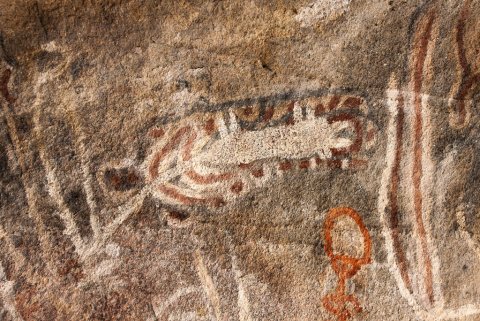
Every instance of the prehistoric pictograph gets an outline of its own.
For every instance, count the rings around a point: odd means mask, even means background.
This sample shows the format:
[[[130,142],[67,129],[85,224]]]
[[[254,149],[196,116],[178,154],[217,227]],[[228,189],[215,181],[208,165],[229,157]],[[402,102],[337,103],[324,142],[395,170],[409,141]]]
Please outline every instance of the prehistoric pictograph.
[[[354,209],[346,207],[332,208],[328,213],[324,224],[325,236],[325,250],[328,256],[331,261],[331,265],[338,277],[337,286],[334,292],[324,297],[322,302],[325,308],[331,313],[336,316],[338,321],[344,321],[348,320],[354,315],[362,311],[361,305],[357,298],[352,294],[346,294],[346,281],[351,278],[360,270],[362,266],[371,262],[371,240],[370,235],[360,216]],[[361,257],[355,257],[348,254],[339,254],[335,252],[332,235],[336,220],[342,218],[347,218],[353,220],[362,235],[363,241],[363,252]]]
[[[435,9],[428,9],[415,24],[409,64],[409,79],[403,90],[399,90],[395,75],[391,80],[390,88],[387,92],[387,102],[390,113],[387,148],[387,165],[384,171],[378,201],[380,217],[384,225],[384,233],[390,260],[399,289],[403,296],[422,320],[435,320],[452,319],[480,313],[480,307],[470,304],[454,309],[449,309],[445,305],[440,274],[440,262],[432,235],[431,216],[433,209],[433,175],[435,167],[431,154],[432,144],[430,98],[426,93],[431,82],[431,58],[438,32],[438,23]],[[414,243],[410,236],[407,241],[400,232],[400,223],[403,211],[407,213],[407,221],[413,225]],[[461,96],[459,120],[462,124],[467,121],[464,107],[465,97]],[[414,249],[415,255],[410,254],[409,247]],[[407,190],[401,188],[406,183]],[[460,20],[465,13],[461,13]]]
[[[144,166],[153,194],[165,202],[177,205],[198,205],[219,206],[236,197],[264,184],[273,178],[285,175],[294,170],[313,170],[320,168],[356,169],[364,168],[368,159],[367,152],[374,145],[376,130],[374,123],[367,118],[368,108],[367,101],[361,96],[328,92],[324,95],[303,95],[307,98],[264,98],[241,104],[234,103],[221,111],[208,113],[196,113],[175,123],[167,125],[163,128],[154,128],[149,134],[158,141],[153,148],[151,155]]]
[[[473,23],[469,22],[476,18],[472,17],[470,10],[472,4],[472,0],[467,0],[462,4],[462,8],[456,23],[454,36],[457,60],[458,77],[453,89],[450,101],[450,124],[456,128],[463,128],[468,125],[471,117],[471,112],[473,101],[473,97],[476,88],[480,82],[480,61],[478,57],[478,51],[471,47],[476,43],[470,43],[466,37],[466,32],[475,32],[475,28],[479,28],[478,20]]]
[[[155,313],[158,320],[173,321],[193,320],[204,321],[208,321],[214,318],[210,311],[208,311],[208,302],[203,304],[207,306],[200,305],[197,307],[191,303],[196,303],[195,299],[202,296],[204,290],[200,287],[191,286],[177,290],[169,299],[154,308]],[[184,301],[185,306],[181,306]]]
[[[173,240],[176,232],[189,240],[184,243],[160,242],[154,246],[164,251],[172,246],[172,254],[160,264],[173,265],[180,281],[185,266],[191,269],[188,280],[160,293],[148,290],[143,302],[151,302],[150,320],[226,320],[235,313],[240,321],[255,321],[262,306],[250,297],[268,297],[264,292],[252,294],[260,264],[256,261],[260,251],[247,252],[242,246],[254,248],[259,245],[248,237],[253,235],[266,242],[277,237],[279,244],[269,242],[265,262],[277,251],[286,253],[296,246],[305,249],[295,268],[304,263],[327,279],[310,299],[318,312],[338,321],[377,317],[365,308],[383,302],[372,289],[353,290],[349,287],[365,273],[386,273],[368,283],[388,281],[394,300],[402,301],[408,318],[430,321],[473,319],[480,317],[480,303],[470,292],[452,300],[448,283],[442,277],[455,269],[461,277],[463,266],[444,261],[438,229],[451,226],[444,222],[435,230],[441,201],[436,191],[443,188],[440,167],[447,149],[441,140],[456,153],[467,138],[478,145],[478,106],[480,71],[478,32],[480,25],[472,8],[479,0],[452,1],[456,10],[450,24],[442,25],[439,1],[427,0],[415,12],[411,23],[405,68],[390,68],[382,77],[378,88],[354,89],[342,87],[343,82],[325,82],[323,90],[287,90],[291,85],[258,89],[276,93],[270,96],[255,96],[259,93],[235,93],[231,96],[250,98],[213,104],[206,99],[185,110],[178,108],[180,116],[159,117],[157,108],[139,116],[122,148],[105,152],[99,134],[84,120],[82,103],[100,98],[82,96],[69,86],[72,96],[50,114],[50,89],[45,89],[71,69],[71,57],[45,73],[39,63],[33,75],[21,74],[5,52],[0,33],[0,59],[8,60],[0,78],[1,112],[0,146],[2,171],[13,173],[2,197],[19,208],[0,221],[0,319],[23,320],[42,319],[30,316],[43,311],[43,289],[64,293],[111,290],[108,278],[129,264],[145,269],[159,265],[157,255],[147,262],[137,262],[139,245],[147,247],[165,234]],[[475,206],[462,206],[463,199],[449,218],[456,238],[451,247],[464,243],[470,276],[478,272],[480,245],[471,213],[479,213]],[[283,199],[273,219],[253,200],[256,192],[295,180],[303,197],[313,195],[298,217],[292,218],[288,197]],[[354,1],[314,1],[291,16],[304,33],[321,23],[343,17],[359,3]],[[446,51],[454,74],[446,76],[446,97],[434,97],[438,66],[435,60]],[[136,214],[150,215],[149,239],[137,230]],[[10,90],[29,77],[36,80],[26,98]],[[211,236],[224,228],[237,232],[228,246]],[[289,256],[273,268],[265,268],[269,276],[288,272]],[[62,51],[54,41],[41,45],[42,55],[49,56]],[[283,232],[288,224],[299,226],[293,236]],[[120,258],[119,242],[124,241],[128,259]],[[54,149],[73,149],[60,160]],[[324,221],[314,212],[321,208],[329,208]],[[324,245],[316,227],[323,224]],[[297,88],[319,88],[317,82]],[[183,245],[189,249],[188,255],[178,253]],[[356,231],[338,228],[345,222]],[[221,270],[228,282],[214,274]],[[210,257],[201,253],[208,250],[216,252]],[[238,204],[242,215],[231,215],[235,211]],[[365,203],[357,196],[365,191]],[[128,283],[115,279],[121,287]],[[352,195],[345,193],[358,187]],[[433,107],[443,103],[442,110]]]

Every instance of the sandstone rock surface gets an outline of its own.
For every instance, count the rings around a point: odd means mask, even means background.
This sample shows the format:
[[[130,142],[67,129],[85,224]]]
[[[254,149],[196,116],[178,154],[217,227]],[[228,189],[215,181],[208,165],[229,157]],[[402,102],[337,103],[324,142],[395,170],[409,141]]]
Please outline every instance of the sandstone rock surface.
[[[480,0],[280,0],[108,1],[0,0],[0,320],[247,320],[475,321],[480,315]]]

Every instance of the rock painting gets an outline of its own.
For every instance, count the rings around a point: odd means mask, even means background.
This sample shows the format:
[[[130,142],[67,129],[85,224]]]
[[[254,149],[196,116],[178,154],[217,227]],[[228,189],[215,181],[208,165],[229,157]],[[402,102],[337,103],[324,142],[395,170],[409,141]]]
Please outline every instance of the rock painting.
[[[387,102],[390,113],[387,148],[387,165],[384,171],[380,193],[378,200],[380,217],[384,225],[384,233],[390,261],[401,294],[423,320],[434,320],[453,319],[466,316],[480,314],[480,307],[470,304],[454,309],[447,308],[443,298],[442,281],[440,277],[440,261],[432,234],[431,221],[433,206],[433,174],[436,168],[431,156],[432,144],[432,128],[430,96],[425,94],[431,87],[432,54],[438,34],[438,21],[435,9],[429,8],[415,22],[409,64],[409,79],[403,90],[399,90],[396,78],[392,76],[390,88],[387,92]],[[462,96],[457,108],[453,113],[458,114],[457,121],[464,126],[467,119],[465,108],[465,96]],[[403,219],[413,226],[414,242],[410,236],[406,240],[400,230]],[[461,26],[462,17],[466,14],[463,10],[458,21]],[[457,41],[459,37],[457,25]],[[412,248],[415,253],[411,253]]]
[[[129,315],[115,304],[112,312],[100,305],[110,305],[108,293],[119,291],[125,306],[139,313],[130,319],[140,319],[156,295],[149,287],[153,279],[136,281],[144,297],[137,301],[118,272],[134,268],[137,280],[146,270],[166,264],[176,277],[163,297],[153,301],[148,320],[256,320],[262,304],[255,302],[260,295],[248,291],[259,284],[254,273],[280,246],[285,253],[295,247],[302,248],[302,257],[292,266],[306,266],[305,271],[335,272],[335,288],[327,289],[328,282],[310,299],[318,312],[338,321],[376,317],[364,308],[375,299],[371,307],[391,299],[375,297],[348,288],[367,268],[370,273],[386,272],[374,282],[386,282],[398,291],[392,300],[404,301],[407,318],[422,321],[477,320],[480,316],[480,300],[475,301],[475,293],[457,297],[456,306],[447,299],[452,286],[441,277],[450,273],[449,263],[455,281],[465,276],[455,262],[442,261],[441,242],[435,229],[438,165],[447,148],[438,148],[437,143],[450,146],[452,155],[467,139],[478,145],[479,37],[478,0],[448,1],[425,0],[413,14],[405,66],[370,64],[385,72],[374,75],[379,82],[361,80],[371,70],[360,71],[356,56],[347,56],[364,44],[355,44],[357,34],[365,37],[365,47],[385,41],[386,47],[394,42],[366,31],[371,26],[356,22],[357,30],[344,40],[337,31],[349,28],[329,30],[328,37],[340,37],[329,45],[326,37],[318,39],[310,27],[347,19],[346,11],[369,8],[358,1],[312,1],[308,6],[276,10],[274,15],[292,23],[281,28],[270,28],[269,22],[248,26],[249,30],[268,25],[266,35],[278,42],[273,46],[264,41],[239,39],[215,50],[189,38],[169,61],[188,60],[192,68],[200,61],[205,92],[221,102],[223,97],[251,97],[215,104],[200,99],[194,107],[174,98],[172,107],[181,117],[156,118],[169,105],[133,104],[140,109],[136,119],[129,119],[127,106],[139,95],[153,103],[158,91],[161,98],[177,95],[156,82],[159,74],[171,67],[166,59],[151,68],[148,62],[169,55],[162,43],[162,34],[167,34],[174,45],[205,19],[201,13],[227,10],[221,6],[202,7],[176,21],[183,29],[165,28],[144,39],[159,39],[156,47],[146,42],[133,49],[127,46],[138,42],[113,32],[117,25],[103,6],[101,21],[107,21],[120,51],[123,45],[136,54],[121,52],[118,57],[129,57],[130,61],[111,61],[117,56],[106,50],[91,66],[71,53],[84,45],[88,49],[89,39],[102,40],[98,37],[82,37],[82,44],[68,45],[88,15],[70,14],[59,5],[47,19],[41,19],[38,2],[32,9],[45,36],[23,44],[24,33],[9,30],[15,46],[5,44],[3,26],[0,34],[0,320],[69,320],[78,317],[92,320],[120,319],[115,314]],[[229,65],[252,66],[251,57],[245,60],[236,50],[255,43],[272,67],[261,59],[262,71],[270,76],[272,85],[260,85],[256,77],[252,89],[231,85],[238,92],[227,93],[229,86],[206,72],[226,56],[235,58],[224,67],[231,75],[240,70]],[[273,219],[254,193],[280,182],[283,185],[300,177],[298,194],[313,196],[296,222],[289,214],[289,197],[283,199]],[[477,228],[467,216],[479,210],[459,206],[452,219],[456,245],[465,242],[474,277],[480,257]],[[323,223],[324,253],[313,244],[320,239],[316,227],[320,221],[310,213],[310,208],[330,207],[332,203],[352,204],[340,198],[351,199],[359,195],[346,195],[344,188],[350,179],[360,188],[355,193],[367,192],[365,209],[374,206],[378,211],[365,213],[358,205],[330,209]],[[297,294],[285,285],[285,277],[274,288],[273,273],[288,273],[288,260],[265,265],[264,287],[279,299]],[[325,51],[331,61],[340,46],[347,67],[333,66],[323,77],[316,78],[316,51]],[[282,73],[280,48],[287,47],[290,73],[297,66],[300,82],[275,83]],[[111,64],[138,76],[133,82],[117,79],[114,85],[98,90],[90,85],[112,81]],[[456,73],[442,74],[442,86],[434,82],[441,65],[434,60],[446,52]],[[100,142],[125,122],[126,144]],[[231,229],[234,240],[229,253],[221,251],[225,244],[215,238],[217,230]],[[48,34],[46,27],[51,28],[58,16],[73,17],[74,25]],[[237,205],[244,217],[232,215],[227,209],[218,215],[211,215],[217,207]],[[178,81],[183,93],[194,92],[189,97],[201,97],[186,80]],[[296,48],[311,48],[312,61],[296,57]],[[251,242],[252,256],[262,256],[262,260],[249,257],[239,245]],[[266,244],[264,252],[254,250],[258,243],[247,238],[256,237]],[[127,16],[133,9],[117,4],[111,6]],[[203,244],[212,254],[206,265],[201,254]],[[211,61],[201,56],[205,52],[222,51]],[[190,61],[190,42],[195,46],[198,61]],[[219,41],[207,28],[197,35]],[[104,311],[84,311],[97,302]],[[113,120],[108,125],[101,124],[103,112]],[[434,98],[444,102],[443,110],[435,109]],[[78,303],[72,311],[62,296]],[[183,267],[191,268],[189,279],[182,278]],[[433,96],[433,92],[448,91],[447,98]],[[441,11],[450,6],[456,10],[453,16]],[[65,35],[61,42],[48,39],[49,36]],[[97,109],[91,118],[81,114],[86,111]],[[174,242],[179,235],[193,242]],[[307,277],[304,289],[315,288]],[[339,188],[328,185],[339,177]],[[145,46],[153,56],[142,56]],[[220,283],[217,272],[226,271]],[[161,248],[156,257],[149,250]],[[337,81],[334,75],[349,74]],[[279,314],[291,312],[288,305]],[[148,255],[134,256],[143,249]],[[299,88],[323,88],[318,90],[300,90]],[[141,70],[128,69],[130,63]],[[342,223],[352,228],[341,230]],[[250,196],[252,201],[239,204]]]
[[[461,6],[461,10],[455,28],[454,34],[457,59],[458,78],[454,86],[450,100],[450,124],[455,128],[463,128],[468,125],[471,117],[471,111],[473,103],[473,97],[476,88],[480,82],[480,60],[478,57],[478,52],[475,48],[476,42],[471,40],[479,36],[474,34],[479,31],[480,25],[477,18],[472,17],[471,11],[472,0],[466,0]],[[466,37],[467,32],[470,37]]]
[[[220,206],[233,199],[246,193],[256,187],[260,187],[273,178],[285,175],[296,170],[313,170],[325,168],[334,168],[355,170],[364,168],[368,160],[368,152],[374,145],[377,129],[367,115],[368,107],[366,99],[361,96],[346,94],[328,94],[322,95],[304,95],[295,99],[294,94],[250,100],[246,102],[235,102],[222,107],[222,111],[206,113],[196,113],[175,123],[151,130],[150,135],[158,141],[154,146],[151,154],[144,166],[153,194],[163,201],[175,205],[195,205]]]
[[[338,277],[337,286],[333,293],[329,294],[323,298],[322,302],[326,310],[335,315],[338,321],[345,321],[362,311],[361,305],[357,298],[352,294],[347,294],[346,285],[347,280],[355,276],[362,266],[371,262],[371,240],[370,235],[360,216],[354,209],[346,207],[332,208],[328,213],[324,223],[325,243],[325,251],[331,262],[332,268]],[[333,240],[332,232],[338,219],[349,219],[353,221],[361,234],[363,244],[362,255],[358,257],[353,256],[348,253],[336,253]],[[354,241],[350,239],[346,243]]]

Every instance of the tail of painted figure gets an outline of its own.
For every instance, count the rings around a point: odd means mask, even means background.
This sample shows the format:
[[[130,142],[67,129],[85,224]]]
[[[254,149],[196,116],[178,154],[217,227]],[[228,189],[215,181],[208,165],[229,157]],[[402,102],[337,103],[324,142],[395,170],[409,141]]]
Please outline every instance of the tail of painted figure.
[[[176,205],[199,205],[218,206],[255,188],[261,186],[274,177],[281,176],[296,169],[305,170],[326,167],[345,169],[353,169],[364,166],[365,161],[363,152],[371,147],[375,138],[375,127],[366,117],[367,106],[364,98],[351,95],[328,94],[297,99],[281,99],[271,98],[272,102],[223,109],[217,112],[205,113],[196,113],[162,129],[155,129],[150,133],[158,140],[144,166],[148,180],[154,194],[168,203]]]
[[[385,237],[390,255],[389,259],[393,265],[394,273],[401,292],[411,305],[418,309],[430,309],[443,305],[438,269],[438,261],[432,241],[429,223],[431,208],[429,203],[431,188],[431,173],[433,173],[433,166],[429,157],[429,137],[426,126],[428,126],[428,97],[423,95],[416,98],[414,94],[391,89],[388,93],[387,101],[389,106],[390,118],[388,130],[387,165],[382,178],[382,190],[379,199],[379,209],[385,228]],[[408,233],[406,238],[404,229],[411,224],[413,233]],[[418,106],[423,110],[416,112],[414,106],[416,99],[420,99]]]
[[[383,174],[378,206],[383,225],[389,262],[400,292],[422,320],[442,320],[480,313],[480,309],[471,305],[467,305],[455,310],[447,309],[444,302],[440,277],[440,264],[430,228],[430,218],[433,208],[433,175],[435,167],[430,156],[432,146],[429,96],[423,93],[427,88],[431,68],[429,59],[434,46],[435,14],[429,11],[416,25],[416,32],[413,39],[410,66],[410,83],[401,92],[393,76],[387,94],[387,102],[390,115],[386,156],[387,163]],[[411,225],[411,233],[407,232]]]
[[[471,111],[473,103],[473,97],[475,93],[475,89],[480,82],[480,62],[478,54],[474,53],[479,51],[468,47],[478,45],[478,41],[472,41],[469,39],[479,39],[480,35],[480,29],[475,28],[475,24],[471,24],[470,28],[467,28],[467,21],[478,19],[469,13],[472,12],[472,0],[466,0],[463,4],[454,29],[455,46],[457,58],[457,79],[452,89],[449,102],[450,114],[450,125],[455,128],[463,128],[469,123],[471,116]],[[470,33],[470,37],[466,36]]]

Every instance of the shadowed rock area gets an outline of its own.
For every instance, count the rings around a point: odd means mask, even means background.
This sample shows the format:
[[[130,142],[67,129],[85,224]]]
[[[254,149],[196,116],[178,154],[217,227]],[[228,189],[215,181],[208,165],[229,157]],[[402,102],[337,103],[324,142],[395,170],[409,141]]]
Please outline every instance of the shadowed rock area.
[[[0,1],[0,321],[34,320],[263,321],[299,320],[364,321],[480,321],[480,0],[339,0],[57,1]]]

